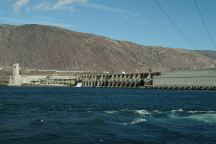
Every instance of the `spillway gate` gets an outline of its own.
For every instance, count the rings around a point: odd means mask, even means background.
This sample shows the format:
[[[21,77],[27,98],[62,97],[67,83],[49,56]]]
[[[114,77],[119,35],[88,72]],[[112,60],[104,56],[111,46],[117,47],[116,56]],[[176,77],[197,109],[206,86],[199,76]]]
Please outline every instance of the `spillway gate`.
[[[82,83],[82,87],[111,87],[128,88],[134,88],[147,86],[152,85],[153,76],[156,75],[160,75],[160,73],[159,72],[156,72],[152,73],[140,73],[122,74],[87,74],[78,76],[77,80]]]

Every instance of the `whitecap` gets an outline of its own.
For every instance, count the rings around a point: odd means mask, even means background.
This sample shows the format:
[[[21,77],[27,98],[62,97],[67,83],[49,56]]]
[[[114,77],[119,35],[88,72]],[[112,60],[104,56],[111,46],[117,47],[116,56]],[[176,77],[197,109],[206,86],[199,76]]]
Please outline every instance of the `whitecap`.
[[[133,121],[129,123],[132,125],[140,123],[148,121],[147,120],[143,118],[137,118]]]
[[[192,114],[201,113],[215,113],[215,111],[206,111],[197,110],[193,111],[187,111],[187,112]]]
[[[120,112],[129,112],[141,115],[149,115],[152,113],[144,109],[138,110],[133,110],[125,109],[121,109],[123,110],[113,111],[103,111],[108,114],[112,114]]]
[[[188,120],[193,120],[205,123],[213,124],[214,122],[216,125],[216,112],[214,111],[185,111],[190,115],[188,116],[180,116],[175,113],[173,113],[169,114],[169,118],[177,120],[183,119]]]
[[[143,118],[136,118],[136,119],[130,122],[120,123],[122,125],[135,125],[141,123],[148,121],[147,120]]]
[[[109,111],[103,111],[108,114],[112,114],[120,112],[125,112],[130,110],[126,109],[123,109],[121,110],[116,110],[118,111],[113,110]]]
[[[177,112],[181,112],[185,111],[181,108],[179,109],[170,111],[173,113]]]
[[[123,109],[116,112],[120,112],[131,111],[127,109]]]
[[[162,113],[158,110],[153,110],[153,113]]]
[[[208,113],[204,114],[200,114],[192,115],[184,118],[189,119],[191,119],[206,123],[211,123],[209,124],[214,123],[216,123],[216,113],[211,113],[213,114]]]
[[[202,113],[206,111],[202,111],[196,110],[198,111],[186,111],[189,113],[193,114],[198,113]]]
[[[143,109],[144,110],[134,110],[135,112],[141,115],[148,115],[152,114],[148,111]]]
[[[113,114],[119,112],[117,111],[105,111],[105,113],[109,114]]]
[[[171,110],[172,113],[179,112],[192,113],[190,114],[201,113],[215,113],[215,111],[211,111],[197,110],[191,110],[187,111],[182,109],[183,108],[179,108],[181,109]]]
[[[122,125],[128,125],[130,123],[119,123]]]

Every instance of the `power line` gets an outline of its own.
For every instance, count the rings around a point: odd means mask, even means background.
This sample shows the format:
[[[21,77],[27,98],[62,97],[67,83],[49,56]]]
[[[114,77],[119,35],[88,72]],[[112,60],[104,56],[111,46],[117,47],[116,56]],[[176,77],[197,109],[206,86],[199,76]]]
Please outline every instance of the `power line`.
[[[159,0],[155,0],[155,2],[158,6],[163,12],[174,26],[177,30],[182,36],[185,40],[191,47],[193,49],[194,48],[193,45],[189,40],[184,33],[178,26],[174,21],[169,15],[167,12],[158,1]]]
[[[214,49],[216,49],[216,46],[213,40],[213,38],[212,38],[207,26],[204,18],[202,14],[198,4],[196,0],[193,0],[196,7],[198,11],[199,15],[200,16],[204,27],[208,35],[208,37]]]

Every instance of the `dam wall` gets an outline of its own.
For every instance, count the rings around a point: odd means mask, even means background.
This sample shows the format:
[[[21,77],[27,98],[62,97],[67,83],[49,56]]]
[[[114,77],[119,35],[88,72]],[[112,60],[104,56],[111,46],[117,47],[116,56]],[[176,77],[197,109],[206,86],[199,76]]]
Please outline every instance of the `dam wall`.
[[[184,71],[172,72],[163,74],[160,76],[153,76],[153,85],[151,85],[155,88],[162,88],[173,89],[171,88],[180,89],[216,89],[216,71],[214,70],[205,70],[201,71]]]
[[[161,74],[160,72],[133,73],[106,73],[84,72],[67,75],[64,73],[57,73],[54,75],[48,75],[44,74],[38,75],[19,75],[19,64],[14,64],[13,68],[13,72],[8,85],[11,86],[57,86],[76,87],[74,86],[81,87],[99,87],[122,88],[143,88],[166,89],[195,89],[212,90],[216,90],[216,70],[210,70],[188,71],[178,71],[165,73]]]
[[[82,75],[77,77],[77,82],[81,82],[82,83],[82,87],[101,87],[122,88],[141,88],[162,89],[171,89],[200,90],[216,90],[216,71],[214,70],[204,70],[200,71],[179,71],[166,73],[162,74],[158,72],[154,73],[137,73],[127,74],[94,74]]]
[[[82,83],[82,87],[116,87],[129,88],[144,87],[142,86],[152,85],[152,79],[153,75],[160,75],[160,73],[133,73],[129,74],[95,74],[81,75],[77,77],[77,81]]]

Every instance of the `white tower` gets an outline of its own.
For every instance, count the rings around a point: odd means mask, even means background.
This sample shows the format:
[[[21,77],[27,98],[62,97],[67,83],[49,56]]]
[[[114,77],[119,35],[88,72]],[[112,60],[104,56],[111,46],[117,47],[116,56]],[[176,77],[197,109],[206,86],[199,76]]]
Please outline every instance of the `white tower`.
[[[13,76],[16,77],[14,76],[19,76],[19,64],[17,63],[13,65]]]
[[[21,86],[21,75],[19,75],[19,69],[20,71],[19,66],[19,64],[17,63],[13,65],[13,74],[11,78],[10,76],[9,84],[7,85],[12,86]]]

